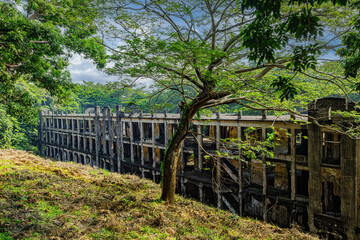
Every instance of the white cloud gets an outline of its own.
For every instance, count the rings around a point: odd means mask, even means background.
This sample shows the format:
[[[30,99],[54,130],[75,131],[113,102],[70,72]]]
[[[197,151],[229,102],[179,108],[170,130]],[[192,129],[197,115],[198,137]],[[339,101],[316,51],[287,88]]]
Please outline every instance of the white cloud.
[[[80,83],[83,81],[89,81],[98,83],[105,83],[110,81],[114,81],[118,80],[118,77],[112,76],[110,76],[96,69],[95,65],[89,60],[84,58],[80,55],[79,54],[75,54],[70,60],[70,64],[68,68],[71,74],[72,79],[74,83]]]
[[[70,64],[68,68],[71,74],[72,79],[74,83],[81,83],[84,81],[88,81],[92,82],[105,84],[107,82],[119,81],[122,76],[110,76],[98,70],[92,62],[78,54],[75,54],[70,60]],[[148,89],[153,82],[150,78],[141,78],[136,81],[137,86],[146,86]],[[110,63],[108,67],[114,66],[114,63]]]

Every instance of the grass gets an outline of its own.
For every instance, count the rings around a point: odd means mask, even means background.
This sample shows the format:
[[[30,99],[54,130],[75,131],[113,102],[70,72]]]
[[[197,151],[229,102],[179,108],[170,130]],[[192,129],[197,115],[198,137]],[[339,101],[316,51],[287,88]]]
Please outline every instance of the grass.
[[[122,175],[78,164],[50,161],[20,150],[0,150],[0,239],[108,239],[315,239],[315,237],[301,232],[297,229],[283,229],[273,225],[252,219],[241,218],[230,213],[178,196],[174,205],[167,205],[159,200],[160,192],[160,187],[153,182],[130,175]]]

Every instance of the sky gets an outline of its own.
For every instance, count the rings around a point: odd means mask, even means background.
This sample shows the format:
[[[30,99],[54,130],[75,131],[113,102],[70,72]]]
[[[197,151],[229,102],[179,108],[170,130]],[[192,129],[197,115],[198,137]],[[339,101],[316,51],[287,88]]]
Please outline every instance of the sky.
[[[84,81],[89,81],[97,83],[101,83],[105,84],[107,82],[117,81],[119,77],[113,76],[109,76],[102,72],[96,69],[95,65],[92,64],[90,60],[84,58],[78,54],[76,54],[70,59],[70,64],[68,68],[71,74],[72,79],[74,83],[81,83]]]
[[[89,60],[85,58],[78,54],[74,54],[74,55],[70,60],[70,64],[68,68],[70,72],[72,79],[73,83],[82,83],[83,81],[106,84],[108,82],[120,81],[120,77],[116,76],[110,76],[96,69],[96,66]],[[143,78],[136,81],[136,86],[139,87],[145,86],[148,90],[152,84],[152,80]]]

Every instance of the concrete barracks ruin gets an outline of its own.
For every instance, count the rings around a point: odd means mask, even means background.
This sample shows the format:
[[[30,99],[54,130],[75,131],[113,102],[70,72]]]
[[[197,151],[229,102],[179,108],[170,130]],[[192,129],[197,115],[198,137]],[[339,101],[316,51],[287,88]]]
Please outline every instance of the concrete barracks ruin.
[[[328,239],[360,239],[360,141],[314,124],[298,125],[288,116],[276,117],[267,115],[264,111],[262,116],[242,116],[242,114],[217,114],[192,120],[192,129],[197,134],[189,134],[184,143],[181,154],[181,161],[178,167],[178,179],[177,192],[230,211],[241,216],[249,216],[272,222],[283,227],[289,227],[293,222]],[[39,138],[40,151],[42,155],[62,161],[72,161],[124,173],[134,173],[157,182],[161,179],[161,164],[167,144],[177,127],[180,118],[180,114],[161,113],[151,114],[122,112],[119,106],[113,114],[107,106],[101,111],[98,107],[83,114],[71,114],[42,112],[40,117]],[[253,138],[262,140],[275,128],[278,135],[273,158],[248,159],[230,158],[216,158],[205,156],[216,151],[239,155],[239,149],[221,142],[221,139],[232,138],[247,139],[246,130],[250,127],[256,128],[251,134]],[[331,111],[342,110],[352,110],[354,107],[341,98],[325,98],[316,100],[309,105],[308,114],[303,116],[306,121],[308,116],[316,117],[320,123],[329,124],[346,121],[339,116],[331,117]]]

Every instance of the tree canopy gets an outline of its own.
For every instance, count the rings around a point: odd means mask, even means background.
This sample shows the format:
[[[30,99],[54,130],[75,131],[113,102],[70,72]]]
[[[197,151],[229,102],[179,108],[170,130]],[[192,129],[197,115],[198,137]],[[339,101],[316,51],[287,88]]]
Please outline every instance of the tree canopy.
[[[67,69],[71,56],[75,53],[81,54],[85,57],[93,60],[99,68],[104,67],[106,60],[104,47],[98,43],[99,39],[95,39],[96,27],[94,20],[99,17],[93,1],[77,0],[62,0],[58,1],[38,0],[23,1],[19,0],[6,0],[0,2],[0,104],[10,115],[26,118],[33,117],[36,112],[31,111],[36,102],[36,93],[29,91],[29,84],[44,89],[52,95],[57,97],[58,101],[65,102],[73,87],[69,71]]]
[[[155,0],[126,0],[119,2],[107,2],[107,16],[112,19],[102,33],[115,43],[108,47],[112,50],[111,58],[115,66],[108,69],[108,73],[122,76],[126,82],[144,78],[152,80],[158,87],[158,94],[169,89],[177,92],[182,100],[179,104],[182,114],[181,122],[167,149],[164,162],[163,199],[170,202],[174,201],[177,163],[183,141],[190,130],[190,121],[199,110],[220,105],[234,103],[255,109],[265,110],[286,111],[297,114],[293,109],[302,107],[316,97],[337,95],[346,96],[351,100],[349,92],[356,90],[357,80],[348,77],[355,77],[358,69],[350,67],[358,65],[357,54],[358,49],[356,37],[357,31],[353,21],[357,19],[357,5],[344,1],[287,1],[269,0],[265,1],[209,0],[200,1],[194,0],[173,1]],[[344,61],[336,61],[335,52],[339,53]],[[341,39],[348,48],[342,48]]]

